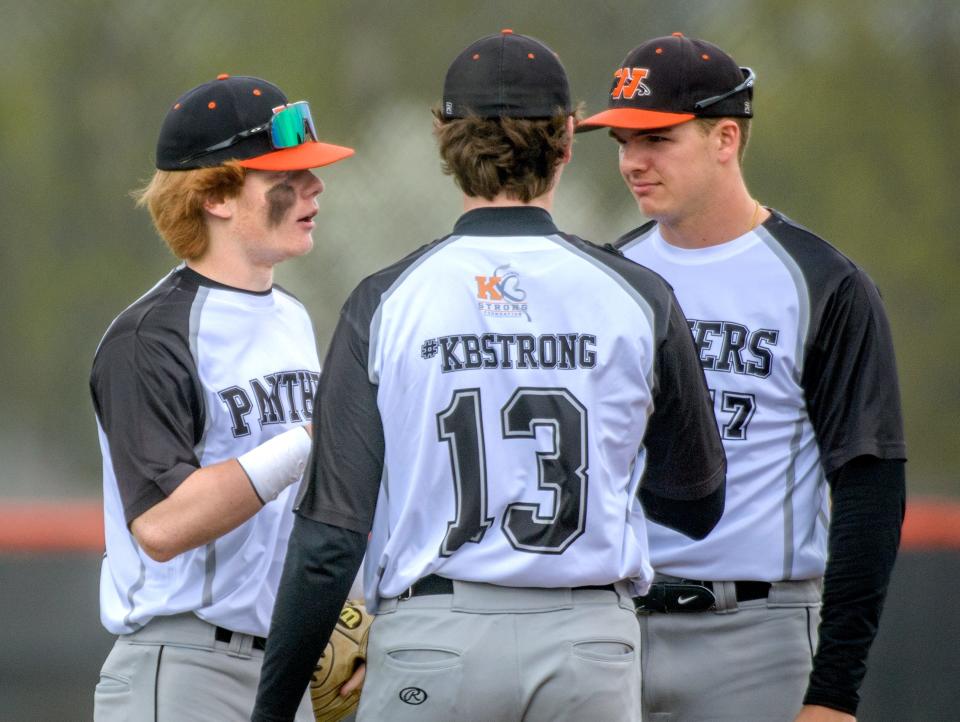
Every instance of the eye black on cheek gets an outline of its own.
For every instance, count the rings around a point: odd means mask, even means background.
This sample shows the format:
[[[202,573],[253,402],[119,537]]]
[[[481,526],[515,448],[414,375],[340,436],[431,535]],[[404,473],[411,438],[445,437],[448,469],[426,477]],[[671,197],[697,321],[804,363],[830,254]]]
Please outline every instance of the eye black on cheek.
[[[296,201],[296,193],[292,186],[285,182],[282,182],[270,189],[266,194],[266,198],[268,202],[268,221],[272,226],[276,226],[280,224],[288,211],[292,208]]]

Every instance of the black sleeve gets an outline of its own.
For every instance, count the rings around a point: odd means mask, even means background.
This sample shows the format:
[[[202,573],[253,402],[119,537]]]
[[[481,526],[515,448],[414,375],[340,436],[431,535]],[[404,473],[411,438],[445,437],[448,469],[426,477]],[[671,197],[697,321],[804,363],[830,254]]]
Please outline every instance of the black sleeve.
[[[825,472],[829,475],[857,456],[870,455],[882,459],[905,459],[905,446],[897,375],[891,333],[879,293],[872,281],[858,268],[841,280],[827,301],[814,338],[805,360],[802,381],[812,424],[816,432]]]
[[[384,434],[377,401],[377,387],[368,378],[369,330],[370,308],[365,309],[356,292],[344,307],[325,360],[314,406],[313,449],[296,508],[299,513],[314,520],[366,534],[371,528],[382,474],[384,454]]]
[[[252,720],[266,722],[293,720],[317,662],[328,642],[362,560],[366,544],[365,535],[298,516],[294,523],[271,623]]]
[[[95,411],[109,443],[111,461],[118,484],[127,523],[170,495],[182,481],[200,466],[194,450],[202,435],[204,424],[203,402],[190,351],[138,333],[131,333],[104,341],[95,358],[90,381]]]
[[[653,521],[682,533],[696,540],[704,539],[720,520],[725,506],[725,485],[723,485],[704,499],[688,500],[674,500],[653,494],[642,488],[640,490],[640,499],[646,516]]]
[[[898,547],[905,506],[905,481],[904,464],[899,461],[862,456],[848,462],[830,477],[832,492],[832,518],[829,531],[828,561],[825,575],[818,646],[804,703],[820,705],[855,714],[859,700],[858,691],[866,672],[866,658],[876,633]]]
[[[672,298],[665,333],[659,345],[655,365],[654,410],[649,420],[643,444],[646,450],[646,466],[641,484],[640,497],[646,512],[652,520],[695,538],[703,538],[718,522],[723,511],[725,495],[726,460],[706,382],[692,336],[679,304]]]

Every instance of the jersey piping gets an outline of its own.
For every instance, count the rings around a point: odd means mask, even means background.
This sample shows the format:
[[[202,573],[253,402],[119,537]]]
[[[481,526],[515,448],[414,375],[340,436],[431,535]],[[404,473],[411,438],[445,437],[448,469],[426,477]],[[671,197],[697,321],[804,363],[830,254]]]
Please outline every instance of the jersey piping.
[[[753,230],[781,261],[791,276],[798,299],[798,329],[794,354],[795,361],[794,374],[798,386],[801,379],[809,330],[810,316],[809,290],[800,268],[796,262],[776,239],[761,225]],[[783,580],[793,579],[794,551],[794,492],[797,479],[796,467],[803,430],[803,416],[795,420],[795,430],[790,443],[790,460],[786,470],[783,509],[784,535],[783,542]],[[816,483],[821,485],[823,481],[821,476]]]
[[[127,602],[128,610],[123,619],[124,626],[134,631],[141,629],[143,625],[132,620],[132,616],[136,609],[134,602],[135,595],[142,589],[146,581],[146,568],[141,559],[139,565],[139,574],[136,580],[127,590],[125,597]],[[104,564],[106,561],[106,553],[104,556]]]
[[[201,285],[197,290],[196,296],[191,309],[189,324],[189,345],[191,354],[194,360],[195,365],[199,366],[198,336],[199,332],[199,322],[204,304],[209,294],[209,289]],[[210,421],[208,416],[205,413],[203,433],[199,441],[195,446],[195,453],[197,458],[202,458],[204,449],[204,439],[206,439]]]
[[[811,310],[810,305],[809,291],[805,278],[796,261],[772,235],[762,225],[753,230],[761,239],[782,262],[792,278],[794,287],[798,297],[798,308],[799,318],[797,324],[798,328],[795,352],[796,364],[795,372],[797,384],[802,377],[805,351],[808,339]]]

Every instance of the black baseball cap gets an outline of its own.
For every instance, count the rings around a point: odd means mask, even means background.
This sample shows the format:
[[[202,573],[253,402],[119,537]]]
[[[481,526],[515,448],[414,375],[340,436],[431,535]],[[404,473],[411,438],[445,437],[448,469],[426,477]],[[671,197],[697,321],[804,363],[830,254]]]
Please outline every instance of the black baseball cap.
[[[290,105],[285,95],[277,86],[261,78],[221,74],[214,80],[198,86],[181,95],[169,110],[162,124],[156,150],[156,168],[163,170],[183,170],[219,166],[230,160],[237,160],[241,166],[252,169],[281,171],[300,170],[323,166],[353,155],[354,149],[319,142],[308,105],[304,100]]]
[[[753,117],[752,102],[755,75],[751,69],[741,67],[720,48],[704,40],[688,38],[681,33],[646,41],[631,51],[614,74],[608,109],[585,119],[578,124],[578,131],[592,130],[599,127],[634,129],[651,129],[676,125],[698,117]]]
[[[482,38],[473,43],[457,56],[448,69],[444,84],[441,112],[444,119],[462,118],[471,115],[487,118],[505,117],[524,118],[545,118],[572,112],[569,85],[566,73],[556,53],[539,40],[504,29],[500,33]]]

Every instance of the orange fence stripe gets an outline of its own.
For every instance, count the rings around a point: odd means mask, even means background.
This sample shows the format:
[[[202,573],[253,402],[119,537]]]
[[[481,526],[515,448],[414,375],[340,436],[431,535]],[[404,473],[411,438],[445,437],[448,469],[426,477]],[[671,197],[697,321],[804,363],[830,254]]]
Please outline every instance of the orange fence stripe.
[[[901,540],[901,549],[916,550],[951,549],[960,550],[960,502],[949,500],[920,499],[908,501]]]
[[[9,501],[0,504],[0,552],[104,552],[103,514],[101,502],[95,501]],[[921,498],[909,500],[903,529],[901,550],[935,550],[939,549],[960,550],[960,501],[942,499]]]
[[[63,501],[57,502],[26,501],[0,503],[0,552],[104,552],[103,512],[101,503],[96,501]]]

